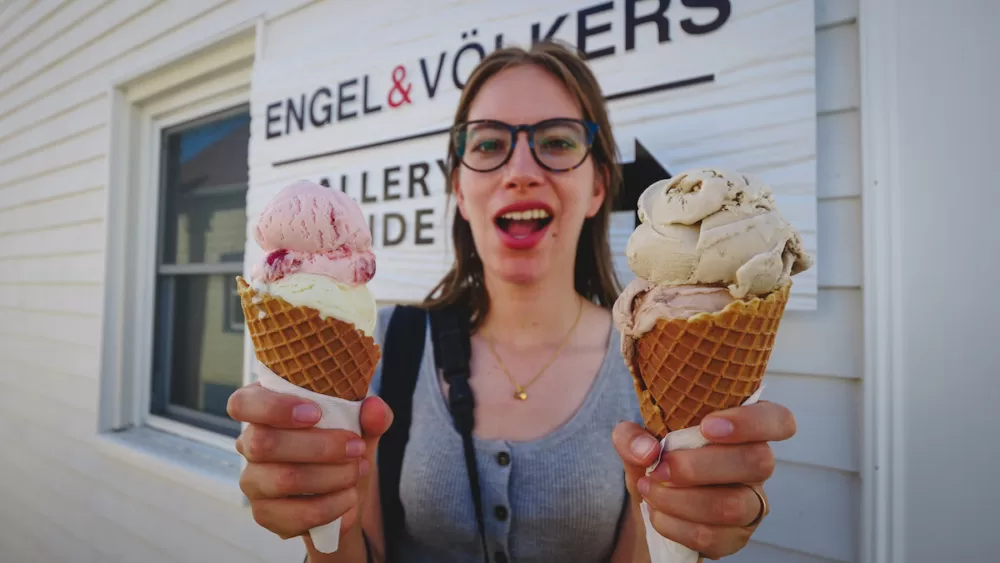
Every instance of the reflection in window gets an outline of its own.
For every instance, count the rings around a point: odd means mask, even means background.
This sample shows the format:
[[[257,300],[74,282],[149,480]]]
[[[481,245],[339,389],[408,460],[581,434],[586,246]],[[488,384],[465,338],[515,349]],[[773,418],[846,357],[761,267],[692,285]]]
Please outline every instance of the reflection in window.
[[[248,180],[249,107],[243,106],[162,131],[161,213],[158,259],[154,372],[150,406],[153,413],[233,436],[238,435],[239,425],[224,412],[229,395],[242,384],[243,360],[243,318],[234,278],[241,273],[246,235],[246,199]]]
[[[225,278],[224,298],[225,307],[222,331],[237,333],[243,335],[245,328],[245,321],[235,276],[229,276]],[[238,261],[242,264],[242,251],[239,255]]]

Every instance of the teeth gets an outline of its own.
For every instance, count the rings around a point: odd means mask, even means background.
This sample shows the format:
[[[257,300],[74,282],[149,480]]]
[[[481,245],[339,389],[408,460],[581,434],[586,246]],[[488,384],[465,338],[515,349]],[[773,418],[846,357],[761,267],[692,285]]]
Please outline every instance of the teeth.
[[[542,209],[530,209],[532,210],[517,211],[504,213],[500,218],[511,220],[536,220],[548,218],[550,215],[546,210]]]

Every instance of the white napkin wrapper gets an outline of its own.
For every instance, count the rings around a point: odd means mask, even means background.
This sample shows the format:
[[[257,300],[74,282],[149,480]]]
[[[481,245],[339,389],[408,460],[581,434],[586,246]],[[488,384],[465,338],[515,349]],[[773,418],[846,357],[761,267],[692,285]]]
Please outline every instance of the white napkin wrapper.
[[[313,427],[324,429],[342,429],[361,434],[360,413],[362,401],[355,402],[324,395],[298,386],[280,377],[258,362],[259,381],[262,387],[274,392],[300,397],[312,401],[321,409],[322,417]],[[334,521],[311,529],[309,534],[317,550],[323,553],[335,553],[339,546],[341,518]]]
[[[651,563],[699,563],[701,557],[699,553],[660,535],[651,525],[649,508],[646,502],[642,501],[640,505],[644,523],[648,549]],[[701,448],[712,443],[700,432],[700,425],[668,433],[660,442],[660,454],[646,472],[648,476],[658,465],[663,452]],[[764,388],[764,384],[740,406],[750,405],[757,402]]]

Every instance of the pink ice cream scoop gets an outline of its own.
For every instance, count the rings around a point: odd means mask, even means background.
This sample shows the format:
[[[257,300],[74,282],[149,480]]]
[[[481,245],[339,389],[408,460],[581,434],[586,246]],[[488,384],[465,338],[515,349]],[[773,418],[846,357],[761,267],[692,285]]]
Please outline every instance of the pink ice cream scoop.
[[[359,205],[343,192],[306,181],[299,181],[281,190],[263,209],[253,230],[254,239],[267,254],[252,270],[252,277],[269,284],[293,273],[306,273],[324,275],[344,284],[355,285],[367,283],[375,274],[375,258],[371,250],[372,238]]]

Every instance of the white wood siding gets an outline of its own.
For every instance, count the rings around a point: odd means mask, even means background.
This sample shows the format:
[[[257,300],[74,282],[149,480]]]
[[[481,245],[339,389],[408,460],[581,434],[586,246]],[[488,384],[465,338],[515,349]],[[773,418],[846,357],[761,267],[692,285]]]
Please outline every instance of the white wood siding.
[[[302,557],[301,541],[283,541],[258,526],[246,508],[123,461],[96,443],[100,338],[102,324],[109,103],[107,91],[114,82],[166,60],[190,46],[265,14],[273,19],[300,7],[302,1],[275,3],[264,0],[203,1],[105,0],[46,1],[10,2],[0,12],[0,449],[11,453],[0,462],[0,561],[14,563],[100,562],[295,561]]]
[[[92,442],[96,419],[104,259],[104,222],[109,106],[107,91],[112,82],[171,56],[187,46],[272,10],[271,19],[301,8],[306,2],[102,0],[50,1],[11,1],[0,12],[0,448],[10,453],[0,463],[0,552],[12,562],[167,561],[293,561],[301,551],[297,541],[282,542],[256,525],[248,511],[109,456]],[[808,563],[855,560],[858,549],[860,383],[862,346],[861,229],[857,0],[817,0],[819,255],[819,309],[814,312],[791,312],[783,323],[765,397],[788,404],[798,415],[799,436],[775,447],[780,466],[768,489],[774,509],[748,550],[729,560],[744,563]]]
[[[831,561],[856,561],[859,553],[861,398],[860,379],[863,361],[861,184],[859,108],[859,61],[857,27],[858,0],[816,0],[818,260],[816,271],[819,283],[817,311],[787,311],[770,364],[764,397],[789,406],[796,414],[799,432],[793,440],[773,445],[779,466],[767,489],[773,503],[771,516],[763,523],[749,549],[729,560],[745,563],[767,563]],[[623,260],[618,256],[617,267],[624,282],[632,279]],[[614,247],[623,248],[621,240]]]
[[[814,563],[832,561],[857,562],[860,548],[860,500],[861,378],[864,343],[862,313],[862,249],[859,93],[858,0],[816,0],[817,57],[818,227],[818,260],[819,292],[817,312],[789,312],[784,320],[772,358],[765,396],[790,407],[796,414],[799,432],[793,440],[773,445],[779,464],[767,490],[772,503],[772,515],[763,522],[753,542],[745,551],[727,560],[742,563]]]
[[[745,563],[767,563],[831,561],[856,561],[859,548],[861,397],[860,379],[863,359],[861,183],[859,109],[859,61],[857,27],[858,0],[816,0],[818,261],[816,268],[819,287],[817,311],[787,311],[771,360],[764,397],[789,406],[796,414],[799,432],[793,440],[773,445],[779,466],[767,489],[773,503],[771,516],[765,521],[748,549],[729,560]],[[622,258],[616,257],[621,279],[627,282],[632,276]],[[613,247],[625,247],[621,239]],[[628,236],[616,230],[618,237]]]

